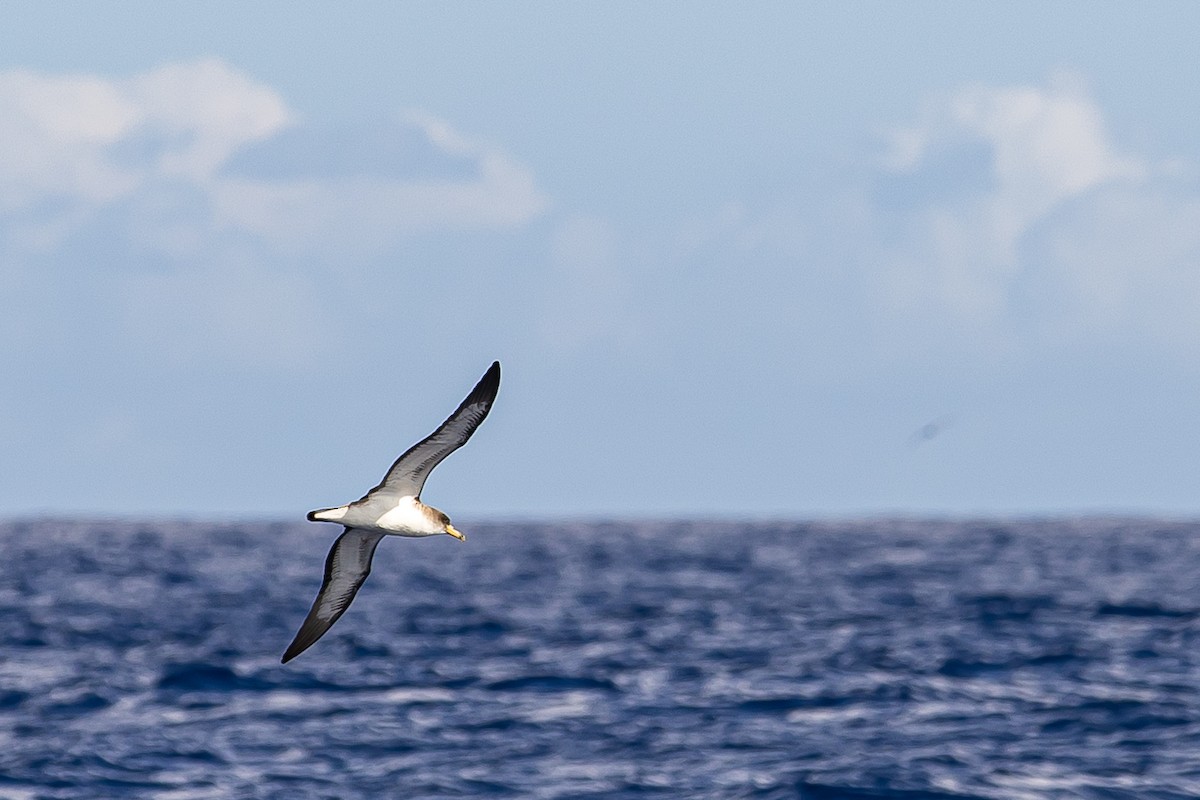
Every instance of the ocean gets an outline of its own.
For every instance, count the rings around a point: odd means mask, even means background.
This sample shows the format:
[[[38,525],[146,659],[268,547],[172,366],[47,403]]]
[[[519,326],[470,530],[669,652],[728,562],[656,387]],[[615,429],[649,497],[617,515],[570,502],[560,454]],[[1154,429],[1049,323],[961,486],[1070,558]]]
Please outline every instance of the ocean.
[[[33,520],[0,523],[0,798],[608,798],[906,798],[1200,798],[1200,523],[1131,519],[926,521],[877,519],[840,523],[561,523],[463,525],[469,541],[385,539],[371,575],[352,607],[322,640],[286,667],[278,661],[316,594],[335,527],[305,524]]]

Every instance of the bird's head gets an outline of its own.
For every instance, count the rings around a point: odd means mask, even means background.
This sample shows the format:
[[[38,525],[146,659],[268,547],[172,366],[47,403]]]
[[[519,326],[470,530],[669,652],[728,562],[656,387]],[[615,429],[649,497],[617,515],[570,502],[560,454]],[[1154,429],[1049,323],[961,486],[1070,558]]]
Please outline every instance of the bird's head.
[[[435,510],[435,516],[443,528],[443,532],[456,538],[462,541],[466,540],[466,536],[453,527],[448,516],[443,512]]]

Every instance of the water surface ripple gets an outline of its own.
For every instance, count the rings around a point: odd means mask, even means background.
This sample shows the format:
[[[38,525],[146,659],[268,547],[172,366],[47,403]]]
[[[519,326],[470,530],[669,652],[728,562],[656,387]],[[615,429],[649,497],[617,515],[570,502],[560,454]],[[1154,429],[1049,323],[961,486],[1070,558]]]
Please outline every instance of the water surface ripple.
[[[307,525],[39,521],[0,524],[0,798],[808,798],[1192,798],[1200,796],[1200,665],[1200,525],[1139,520],[976,522],[875,521],[838,524],[473,524],[466,545],[448,538],[384,541],[372,576],[349,612],[320,643],[286,667],[277,662],[316,592],[333,528]]]

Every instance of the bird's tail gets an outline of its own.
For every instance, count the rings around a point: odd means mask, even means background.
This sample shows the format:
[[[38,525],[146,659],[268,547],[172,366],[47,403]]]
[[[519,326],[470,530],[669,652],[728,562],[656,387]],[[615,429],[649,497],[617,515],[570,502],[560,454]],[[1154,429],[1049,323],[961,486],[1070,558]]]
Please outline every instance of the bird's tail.
[[[323,521],[336,522],[342,519],[348,510],[347,506],[319,509],[311,511],[307,514],[307,519],[311,521]]]

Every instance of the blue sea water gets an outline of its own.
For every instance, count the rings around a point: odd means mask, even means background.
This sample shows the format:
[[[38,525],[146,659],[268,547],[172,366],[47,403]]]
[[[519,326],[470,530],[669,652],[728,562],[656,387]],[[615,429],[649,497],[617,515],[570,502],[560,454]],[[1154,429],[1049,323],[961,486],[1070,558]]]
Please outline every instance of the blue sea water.
[[[372,576],[345,617],[316,646],[285,667],[278,661],[319,586],[325,552],[338,530],[318,525],[28,521],[0,524],[0,798],[807,798],[1200,798],[1200,524],[1126,520],[928,522],[883,520],[838,524],[480,524],[467,528],[470,541],[388,539],[380,546]]]

